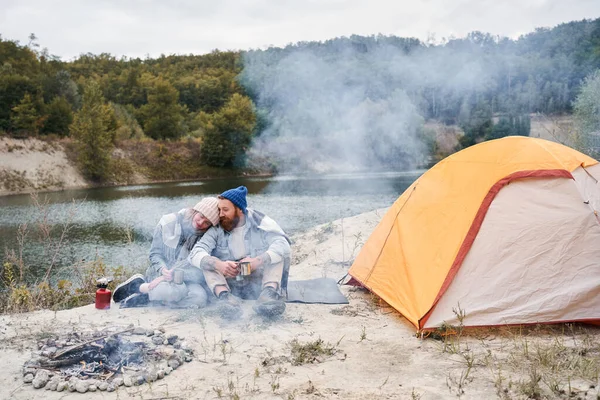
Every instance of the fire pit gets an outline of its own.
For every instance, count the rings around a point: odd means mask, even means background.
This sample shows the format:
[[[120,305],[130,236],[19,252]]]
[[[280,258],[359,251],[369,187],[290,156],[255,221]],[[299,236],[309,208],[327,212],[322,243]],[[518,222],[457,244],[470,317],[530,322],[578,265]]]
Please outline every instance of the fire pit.
[[[83,333],[73,332],[63,337],[52,337],[38,343],[38,350],[33,358],[25,363],[23,370],[23,379],[25,383],[31,383],[35,389],[44,388],[48,390],[77,392],[84,393],[88,391],[114,391],[119,385],[132,386],[155,381],[163,378],[184,363],[192,361],[193,351],[178,335],[167,335],[163,329],[157,330],[130,327],[126,329],[113,329],[109,331]]]

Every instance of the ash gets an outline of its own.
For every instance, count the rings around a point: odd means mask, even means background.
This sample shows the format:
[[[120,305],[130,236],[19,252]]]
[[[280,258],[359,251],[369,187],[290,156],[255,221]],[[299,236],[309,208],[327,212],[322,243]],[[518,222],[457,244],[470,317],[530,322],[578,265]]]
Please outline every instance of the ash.
[[[193,351],[178,335],[167,335],[163,329],[155,330],[139,327],[135,328],[131,326],[127,329],[112,328],[99,332],[78,333],[72,332],[62,337],[54,336],[38,343],[38,349],[33,358],[25,363],[23,369],[23,381],[37,389],[45,388],[46,390],[78,392],[83,393],[90,391],[114,391],[120,386],[135,386],[161,379],[186,362],[192,361]]]

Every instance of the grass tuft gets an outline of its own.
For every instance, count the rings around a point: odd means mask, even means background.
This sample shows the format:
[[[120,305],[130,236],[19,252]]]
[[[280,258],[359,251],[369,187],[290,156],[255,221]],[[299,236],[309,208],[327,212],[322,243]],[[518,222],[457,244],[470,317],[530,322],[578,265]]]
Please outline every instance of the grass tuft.
[[[326,343],[320,338],[314,341],[305,343],[300,343],[297,339],[293,339],[289,344],[291,349],[291,361],[292,365],[300,365],[310,363],[319,363],[323,361],[323,359],[334,355],[338,351],[336,347],[338,345],[333,345]]]

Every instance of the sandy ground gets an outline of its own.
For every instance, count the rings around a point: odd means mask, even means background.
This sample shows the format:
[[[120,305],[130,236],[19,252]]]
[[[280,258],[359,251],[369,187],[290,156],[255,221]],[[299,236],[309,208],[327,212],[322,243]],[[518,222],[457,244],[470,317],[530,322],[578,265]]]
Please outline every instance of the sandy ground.
[[[490,331],[462,339],[458,345],[449,346],[440,341],[415,337],[415,328],[396,312],[378,301],[376,297],[360,289],[344,286],[340,288],[350,301],[349,306],[289,304],[283,317],[272,322],[253,314],[250,301],[244,302],[244,318],[233,322],[224,321],[209,308],[204,310],[176,310],[151,308],[121,309],[113,305],[109,311],[96,310],[93,305],[59,312],[42,311],[18,315],[0,315],[0,399],[126,399],[307,399],[320,398],[347,399],[450,399],[527,398],[517,390],[530,374],[525,367],[519,375],[507,367],[515,353],[510,349],[533,348],[535,342],[578,341],[575,337],[550,335],[542,332],[524,340]],[[38,390],[22,382],[22,365],[31,358],[39,340],[51,333],[58,334],[75,330],[80,332],[113,328],[126,328],[131,324],[149,329],[163,327],[168,333],[183,336],[195,351],[194,358],[160,381],[135,387],[120,387],[116,392],[75,393]],[[291,272],[291,280],[320,277],[343,278],[350,262],[386,211],[378,210],[322,225],[294,238],[294,260]],[[316,362],[295,366],[290,361],[290,342],[296,338],[302,344],[320,339],[336,348],[335,355],[322,357]],[[572,380],[568,382],[582,399],[597,399],[599,382]],[[598,331],[590,336],[585,334],[599,359]]]
[[[5,180],[12,180],[15,184],[17,173],[21,178],[19,187],[11,190],[0,182],[0,195],[29,192],[43,190],[53,190],[87,186],[86,182],[76,169],[69,162],[61,146],[57,143],[51,144],[35,139],[14,139],[5,137],[0,139],[0,175]]]
[[[525,333],[498,329],[464,337],[453,343],[415,337],[415,328],[400,315],[367,291],[342,285],[341,290],[349,300],[349,305],[323,305],[289,304],[283,317],[277,321],[265,320],[253,313],[250,302],[244,302],[244,318],[233,322],[223,321],[213,310],[121,309],[114,305],[107,311],[96,310],[93,305],[59,312],[43,311],[25,314],[0,316],[0,399],[124,399],[311,399],[316,398],[353,399],[486,399],[490,398],[527,399],[527,384],[532,381],[531,357],[522,353],[534,348],[547,359],[554,350],[565,359],[572,360],[564,351],[582,344],[595,371],[600,363],[600,331],[592,329],[574,333],[563,326],[558,332],[544,330]],[[167,332],[184,337],[195,350],[194,360],[184,365],[162,380],[136,387],[121,387],[116,392],[74,393],[37,390],[22,381],[22,365],[31,358],[40,339],[49,335],[129,327],[131,324],[149,329],[164,328]],[[294,238],[291,280],[324,277],[339,279],[345,276],[352,260],[386,211],[376,211],[322,225]],[[31,181],[32,191],[49,182],[55,183],[43,190],[85,186],[85,181],[68,162],[62,150],[37,140],[17,140],[2,138],[0,142],[0,171],[17,171]],[[597,371],[595,378],[583,379],[560,373],[561,366],[557,365],[557,375],[545,375],[538,383],[543,388],[541,398],[570,398],[559,390],[572,391],[571,398],[598,399],[600,383]],[[316,362],[295,366],[290,361],[290,347],[293,339],[305,344],[321,339],[335,348],[335,355],[322,357]],[[532,120],[532,135],[553,139],[547,128]],[[0,195],[12,193],[0,187]],[[550,387],[560,387],[553,393]]]

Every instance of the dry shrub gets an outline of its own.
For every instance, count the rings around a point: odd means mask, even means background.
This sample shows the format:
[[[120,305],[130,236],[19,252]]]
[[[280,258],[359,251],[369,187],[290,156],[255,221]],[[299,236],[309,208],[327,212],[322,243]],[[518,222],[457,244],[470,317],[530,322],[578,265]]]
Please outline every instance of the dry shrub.
[[[106,183],[121,184],[127,184],[134,183],[135,175],[141,175],[151,181],[170,181],[228,177],[240,175],[244,173],[251,174],[272,173],[273,168],[251,167],[243,169],[231,169],[210,167],[204,164],[201,156],[202,140],[194,138],[188,138],[175,141],[157,141],[146,138],[142,139],[117,140],[117,148],[113,151]],[[67,157],[72,164],[76,165],[78,157],[77,148],[72,141],[64,139],[62,143]]]
[[[119,143],[120,149],[127,153],[139,171],[151,180],[158,181],[196,179],[214,177],[223,177],[237,175],[241,171],[210,167],[203,165],[200,152],[202,144],[201,140],[189,138],[176,141],[127,140]]]
[[[192,140],[187,141],[162,142],[158,141],[125,141],[121,142],[121,149],[130,154],[130,159],[134,161],[149,179],[154,180],[162,180],[193,179],[200,175],[201,166],[200,163],[200,141]]]
[[[105,276],[114,277],[109,289],[113,289],[119,283],[125,280],[131,272],[124,267],[111,267],[106,265],[101,258],[81,265],[63,266],[56,265],[66,246],[67,235],[72,226],[71,222],[78,208],[78,204],[74,202],[59,231],[55,232],[55,227],[50,224],[50,212],[47,202],[40,202],[35,193],[32,197],[37,209],[37,225],[32,228],[26,224],[22,224],[17,231],[17,249],[7,249],[0,270],[0,313],[26,312],[38,309],[61,309],[70,308],[92,303],[95,296],[97,279]],[[23,257],[33,235],[40,238],[42,242],[42,253],[40,259],[45,261],[35,267],[45,269],[44,277],[32,282],[30,267]],[[65,269],[69,269],[74,279],[68,280],[58,280],[58,274]]]
[[[131,161],[124,157],[113,157],[110,164],[110,180],[115,183],[120,184],[131,184],[135,183],[136,165]]]
[[[127,279],[130,274],[124,267],[110,267],[103,263],[101,258],[85,264],[71,267],[75,273],[73,280],[63,279],[53,283],[46,281],[36,284],[27,284],[14,279],[16,272],[16,267],[6,261],[3,266],[2,279],[5,287],[2,291],[6,294],[0,297],[0,313],[14,313],[27,312],[40,309],[62,310],[94,303],[97,279],[105,276],[112,277],[113,281],[109,285],[109,289],[113,290],[120,283]]]
[[[54,172],[40,168],[37,168],[35,174],[37,183],[34,187],[34,189],[39,190],[45,190],[51,188],[64,188],[64,182],[62,179],[60,171]]]
[[[24,285],[18,285],[10,290],[6,307],[6,312],[24,312],[31,311],[35,308],[34,303],[33,296],[30,290]]]
[[[0,170],[0,184],[5,190],[10,191],[19,191],[25,189],[34,187],[33,183],[25,175],[25,171],[7,170]]]
[[[600,398],[598,387],[600,380],[600,330],[596,327],[580,324],[557,324],[479,328],[465,328],[461,326],[444,325],[426,337],[439,341],[441,351],[450,355],[451,359],[459,362],[460,371],[449,372],[447,381],[449,389],[460,397],[473,377],[472,371],[478,370],[491,378],[496,388],[498,397],[504,399],[527,398],[535,399],[558,398]]]
[[[296,339],[294,339],[289,343],[291,351],[291,361],[292,365],[300,365],[308,363],[319,363],[323,361],[323,359],[334,355],[337,351],[337,344],[333,345],[326,343],[320,338],[314,341],[305,343],[301,343]]]

